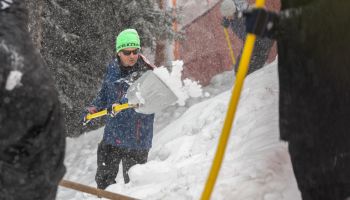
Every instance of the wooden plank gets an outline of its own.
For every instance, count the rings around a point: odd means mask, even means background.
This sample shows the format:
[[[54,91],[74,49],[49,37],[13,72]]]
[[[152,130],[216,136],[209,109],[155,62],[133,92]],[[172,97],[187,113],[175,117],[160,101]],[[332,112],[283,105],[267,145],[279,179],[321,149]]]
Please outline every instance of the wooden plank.
[[[103,190],[89,186],[74,182],[66,180],[61,180],[61,182],[59,184],[60,186],[68,188],[82,192],[97,196],[112,200],[137,200],[137,199],[119,194]]]

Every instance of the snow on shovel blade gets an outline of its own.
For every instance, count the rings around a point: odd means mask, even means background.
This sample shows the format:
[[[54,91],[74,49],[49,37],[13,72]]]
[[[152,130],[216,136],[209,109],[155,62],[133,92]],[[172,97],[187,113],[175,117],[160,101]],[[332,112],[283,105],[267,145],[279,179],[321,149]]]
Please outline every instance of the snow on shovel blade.
[[[145,114],[149,114],[158,112],[176,102],[177,101],[177,97],[173,92],[153,71],[150,70],[145,73],[137,80],[130,86],[127,92],[128,104],[139,104],[139,107],[135,109],[138,112]]]

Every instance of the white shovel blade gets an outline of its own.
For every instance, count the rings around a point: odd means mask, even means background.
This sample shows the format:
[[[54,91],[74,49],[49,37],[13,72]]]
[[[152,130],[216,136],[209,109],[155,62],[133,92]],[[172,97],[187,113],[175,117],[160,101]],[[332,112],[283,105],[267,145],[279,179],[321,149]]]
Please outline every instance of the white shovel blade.
[[[140,108],[139,106],[135,111],[145,114],[149,114],[158,112],[167,107],[171,105],[177,101],[177,97],[169,87],[156,75],[150,70],[145,73],[137,80],[130,86],[127,92],[128,104],[140,104]]]

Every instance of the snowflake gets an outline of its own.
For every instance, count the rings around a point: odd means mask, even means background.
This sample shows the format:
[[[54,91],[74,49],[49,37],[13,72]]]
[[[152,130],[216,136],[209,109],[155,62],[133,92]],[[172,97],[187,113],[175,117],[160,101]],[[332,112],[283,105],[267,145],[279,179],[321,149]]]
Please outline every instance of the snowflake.
[[[13,0],[0,0],[0,10],[4,10],[10,7],[10,6],[13,2]]]

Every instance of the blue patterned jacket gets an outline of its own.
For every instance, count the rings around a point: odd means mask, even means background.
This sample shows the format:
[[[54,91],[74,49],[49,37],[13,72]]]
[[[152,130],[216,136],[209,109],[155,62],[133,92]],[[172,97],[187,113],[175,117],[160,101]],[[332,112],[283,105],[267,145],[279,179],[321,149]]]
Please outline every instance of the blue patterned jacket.
[[[144,114],[138,113],[133,109],[127,109],[119,112],[115,117],[107,116],[106,125],[104,131],[103,141],[114,146],[131,149],[150,149],[152,145],[153,132],[154,114]],[[115,103],[125,103],[128,101],[125,97],[129,84],[141,76],[146,71],[155,68],[140,54],[138,61],[132,68],[128,67],[128,68],[122,66],[117,58],[115,59],[108,65],[102,86],[96,97],[91,105],[97,107],[99,111],[110,107]]]

